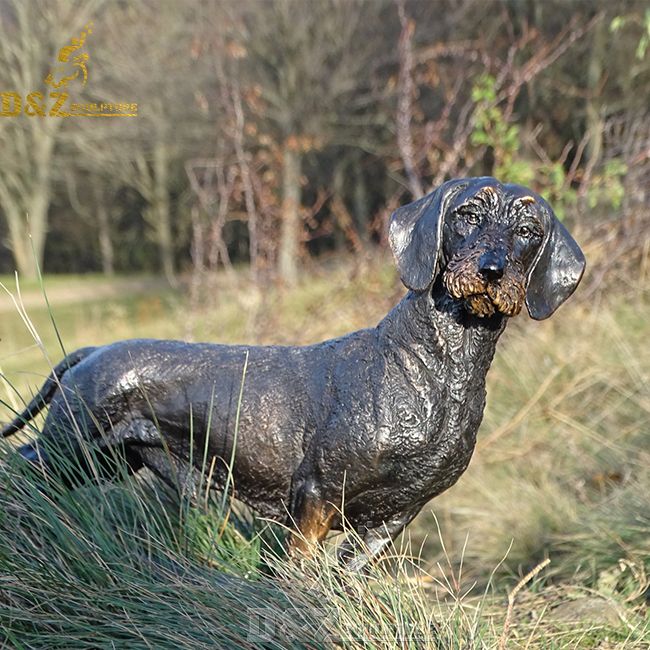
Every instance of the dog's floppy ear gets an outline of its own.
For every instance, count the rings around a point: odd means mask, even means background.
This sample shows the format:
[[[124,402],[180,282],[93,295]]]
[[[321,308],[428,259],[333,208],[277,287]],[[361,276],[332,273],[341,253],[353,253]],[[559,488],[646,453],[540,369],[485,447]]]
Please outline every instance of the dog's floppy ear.
[[[402,281],[409,289],[416,291],[426,290],[434,279],[442,241],[442,232],[445,209],[454,190],[465,186],[466,182],[456,180],[446,182],[433,192],[412,203],[399,208],[392,214],[389,226],[389,242],[397,263]]]
[[[574,292],[583,274],[585,267],[585,258],[580,248],[564,226],[555,216],[549,206],[545,204],[549,221],[548,231],[541,249],[530,271],[526,297],[526,304],[530,316],[537,320],[547,319]]]

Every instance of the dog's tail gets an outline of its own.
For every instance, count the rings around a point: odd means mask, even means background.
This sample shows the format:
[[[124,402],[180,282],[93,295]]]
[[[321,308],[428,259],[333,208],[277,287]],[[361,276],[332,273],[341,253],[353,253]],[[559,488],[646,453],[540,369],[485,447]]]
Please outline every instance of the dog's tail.
[[[18,432],[44,408],[51,400],[60,383],[61,377],[71,368],[79,363],[97,349],[96,347],[86,347],[79,349],[65,357],[53,370],[44,383],[39,391],[22,412],[15,417],[14,420],[5,426],[0,431],[0,437],[5,438]]]

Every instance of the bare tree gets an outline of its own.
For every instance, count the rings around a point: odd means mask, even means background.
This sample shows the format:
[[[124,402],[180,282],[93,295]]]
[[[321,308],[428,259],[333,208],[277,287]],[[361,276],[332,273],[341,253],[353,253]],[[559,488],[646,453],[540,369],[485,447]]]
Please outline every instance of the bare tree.
[[[196,86],[204,80],[198,72],[198,65],[191,55],[192,28],[190,18],[181,11],[175,2],[167,0],[162,2],[147,1],[135,6],[112,6],[103,18],[101,27],[104,49],[100,80],[93,86],[94,93],[102,101],[122,99],[138,104],[138,116],[89,125],[75,133],[75,143],[82,156],[79,166],[103,171],[114,179],[117,185],[133,187],[147,203],[142,215],[159,250],[160,268],[171,285],[177,283],[175,259],[177,229],[174,225],[174,208],[172,195],[177,187],[179,193],[188,183],[181,175],[183,162],[191,150],[196,146],[207,126],[205,117],[201,115],[194,98]]]
[[[115,218],[118,206],[114,201],[114,195],[117,188],[114,183],[114,178],[98,171],[86,173],[80,170],[67,170],[65,177],[70,205],[79,216],[96,228],[103,273],[107,276],[113,276],[115,272],[115,254],[111,225]]]
[[[3,168],[0,177],[0,209],[8,225],[9,245],[18,271],[28,277],[35,277],[39,266],[43,264],[43,254],[48,226],[48,214],[53,186],[62,163],[56,159],[58,145],[64,130],[64,120],[60,117],[51,117],[49,93],[44,81],[47,71],[54,68],[58,52],[81,32],[100,3],[96,1],[77,1],[57,0],[45,3],[24,2],[20,0],[8,0],[0,8],[0,87],[4,90],[2,109],[3,117],[0,123],[0,149],[3,155]]]
[[[414,63],[413,59],[412,42],[415,24],[406,14],[405,0],[396,0],[401,28],[398,50],[400,67],[399,72],[398,93],[396,123],[397,141],[411,192],[416,199],[421,197],[424,193],[414,158],[414,148],[411,130],[413,95],[415,91],[413,77],[413,71]]]
[[[241,63],[243,83],[258,94],[248,108],[258,125],[257,131],[268,138],[281,166],[282,180],[281,184],[282,202],[278,258],[279,278],[288,285],[297,282],[300,244],[303,237],[303,222],[301,217],[303,164],[305,154],[322,149],[329,141],[342,113],[347,110],[346,102],[363,88],[370,55],[369,41],[361,36],[362,31],[376,13],[375,3],[328,0],[307,4],[299,0],[278,0],[270,3],[246,2],[230,5],[230,13],[236,17],[235,24],[239,30],[238,41],[246,54]]]
[[[419,47],[413,42],[412,27],[401,0],[396,0],[402,26],[400,41],[400,82],[397,86],[397,132],[402,164],[409,188],[416,197],[421,192],[420,177],[428,177],[430,186],[436,186],[451,176],[461,176],[476,172],[493,171],[479,168],[488,147],[474,138],[480,119],[498,108],[499,119],[506,128],[516,122],[515,105],[526,86],[552,65],[601,20],[597,15],[586,21],[575,15],[554,38],[548,39],[538,30],[524,24],[518,35],[512,34],[505,49],[496,49],[487,34],[451,41],[445,39],[431,44],[431,35],[427,33],[425,43]],[[512,29],[511,18],[504,12],[488,23],[493,31]],[[411,99],[418,92],[410,85],[418,80],[420,94],[434,95],[435,99],[426,105]],[[475,94],[477,80],[490,77],[489,92]],[[480,3],[468,3],[464,11],[482,7]],[[492,154],[498,158],[500,151],[498,141]],[[412,118],[416,113],[420,116],[417,121]]]

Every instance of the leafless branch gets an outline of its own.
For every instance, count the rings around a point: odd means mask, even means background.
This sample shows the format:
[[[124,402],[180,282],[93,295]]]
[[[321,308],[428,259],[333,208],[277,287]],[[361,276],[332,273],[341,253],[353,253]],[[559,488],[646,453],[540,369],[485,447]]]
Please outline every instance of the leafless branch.
[[[403,0],[396,0],[400,22],[402,28],[398,46],[400,64],[398,86],[398,99],[396,120],[397,140],[405,171],[411,192],[415,198],[420,198],[423,194],[422,184],[418,174],[414,158],[414,150],[411,132],[412,110],[412,101],[414,93],[414,86],[412,74],[413,68],[412,40],[415,24],[407,17]]]

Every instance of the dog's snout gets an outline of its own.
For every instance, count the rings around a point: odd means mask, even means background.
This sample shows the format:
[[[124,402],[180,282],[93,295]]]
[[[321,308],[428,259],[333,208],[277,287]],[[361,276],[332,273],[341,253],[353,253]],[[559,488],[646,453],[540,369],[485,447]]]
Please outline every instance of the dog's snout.
[[[503,276],[506,264],[505,252],[501,251],[490,250],[482,254],[479,260],[479,271],[487,280],[495,280],[499,279]]]

